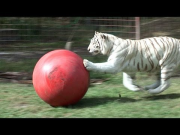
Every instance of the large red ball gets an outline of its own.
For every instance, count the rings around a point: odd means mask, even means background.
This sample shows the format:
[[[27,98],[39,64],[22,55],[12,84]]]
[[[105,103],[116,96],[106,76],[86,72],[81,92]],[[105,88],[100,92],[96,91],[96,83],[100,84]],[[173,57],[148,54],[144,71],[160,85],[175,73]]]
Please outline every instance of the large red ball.
[[[33,84],[34,88],[39,97],[47,103],[54,107],[61,106],[65,106],[69,105],[74,104],[77,102],[82,99],[82,98],[85,94],[86,93],[89,86],[89,73],[85,68],[83,64],[83,60],[80,56],[73,52],[68,50],[55,50],[49,52],[40,58],[38,62],[36,64],[34,68],[33,75],[32,74]]]

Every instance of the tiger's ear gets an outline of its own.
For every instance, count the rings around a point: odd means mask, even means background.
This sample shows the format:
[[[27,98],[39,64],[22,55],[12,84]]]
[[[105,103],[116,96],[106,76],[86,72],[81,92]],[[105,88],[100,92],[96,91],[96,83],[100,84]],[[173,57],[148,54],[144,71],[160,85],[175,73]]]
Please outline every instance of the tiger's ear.
[[[102,39],[106,39],[106,37],[103,33],[101,36]]]
[[[95,34],[98,34],[100,32],[95,31]]]

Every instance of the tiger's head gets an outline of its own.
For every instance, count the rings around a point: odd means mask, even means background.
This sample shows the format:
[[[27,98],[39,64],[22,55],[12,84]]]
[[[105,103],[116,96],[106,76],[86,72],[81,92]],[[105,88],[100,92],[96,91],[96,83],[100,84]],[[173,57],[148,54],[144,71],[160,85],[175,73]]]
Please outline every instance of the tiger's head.
[[[107,34],[98,32],[95,31],[95,35],[94,36],[91,40],[89,45],[87,49],[89,52],[90,53],[93,55],[101,54],[105,55],[107,51],[108,47],[107,48],[108,41]]]

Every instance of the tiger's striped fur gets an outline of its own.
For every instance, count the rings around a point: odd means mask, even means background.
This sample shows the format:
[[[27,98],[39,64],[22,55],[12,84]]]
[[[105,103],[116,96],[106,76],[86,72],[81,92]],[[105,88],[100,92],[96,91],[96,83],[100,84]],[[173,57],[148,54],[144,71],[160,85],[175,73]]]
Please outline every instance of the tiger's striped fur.
[[[170,84],[169,80],[173,72],[177,67],[180,63],[180,40],[170,37],[155,37],[138,40],[134,40],[126,39],[119,38],[111,34],[96,32],[94,36],[91,40],[90,44],[88,48],[89,52],[95,55],[100,53],[104,55],[109,55],[107,62],[101,63],[94,63],[84,59],[83,63],[87,70],[98,72],[111,73],[123,72],[123,83],[125,87],[131,90],[135,91],[144,90],[144,89],[149,91],[147,92],[156,94],[161,92],[168,88]],[[157,82],[149,86],[142,88],[138,86],[133,83],[133,79],[135,76],[135,72],[139,72],[137,71],[156,72],[157,74]]]

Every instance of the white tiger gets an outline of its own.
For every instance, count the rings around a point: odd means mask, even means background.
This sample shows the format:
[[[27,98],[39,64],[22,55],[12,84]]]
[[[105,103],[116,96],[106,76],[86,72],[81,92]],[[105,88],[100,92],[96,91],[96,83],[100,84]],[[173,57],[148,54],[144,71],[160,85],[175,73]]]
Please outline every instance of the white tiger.
[[[101,54],[109,56],[107,62],[101,63],[95,63],[91,62],[86,59],[83,60],[83,63],[87,70],[91,71],[107,73],[112,73],[123,72],[123,82],[124,86],[130,90],[134,91],[147,90],[149,93],[156,94],[160,93],[166,89],[170,86],[169,80],[173,72],[178,66],[180,63],[180,40],[170,37],[155,37],[138,40],[134,40],[126,39],[119,38],[111,34],[96,32],[95,30],[95,34],[90,43],[88,47],[88,51],[94,55],[101,53]],[[138,86],[133,83],[133,80],[137,71],[155,72],[157,76],[157,81],[153,84],[144,88]]]

